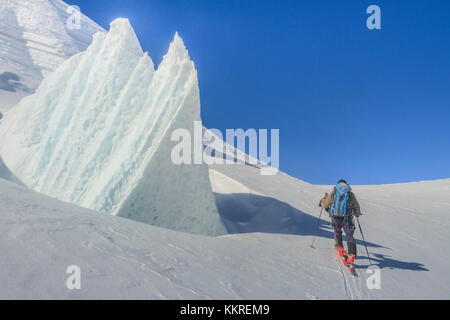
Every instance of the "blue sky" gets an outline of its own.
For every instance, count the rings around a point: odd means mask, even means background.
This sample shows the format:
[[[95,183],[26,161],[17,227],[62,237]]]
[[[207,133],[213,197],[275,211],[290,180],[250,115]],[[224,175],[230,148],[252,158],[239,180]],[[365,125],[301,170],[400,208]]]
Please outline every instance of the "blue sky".
[[[174,0],[108,0],[74,0],[67,3],[79,5],[82,12],[105,28],[116,17],[129,18],[143,46],[157,65],[166,52],[175,32],[182,37],[198,70],[203,119],[205,126],[224,130],[228,128],[280,128],[280,170],[313,184],[332,184],[344,177],[352,184],[381,184],[445,178],[450,178],[450,18],[450,1],[412,0],[281,1],[207,0],[188,1]],[[366,25],[366,7],[375,3],[381,8],[382,30],[367,30]]]

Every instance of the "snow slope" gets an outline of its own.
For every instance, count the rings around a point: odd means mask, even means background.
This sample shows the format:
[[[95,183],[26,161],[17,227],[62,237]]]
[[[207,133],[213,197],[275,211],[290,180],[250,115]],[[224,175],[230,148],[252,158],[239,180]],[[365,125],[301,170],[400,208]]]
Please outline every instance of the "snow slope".
[[[208,235],[225,234],[225,229],[217,212],[206,165],[175,165],[171,160],[171,152],[176,143],[171,141],[171,133],[178,128],[187,129],[193,137],[194,121],[201,121],[198,83],[196,70],[180,37],[176,34],[167,54],[156,71],[150,57],[142,49],[128,19],[117,19],[112,23],[109,33],[96,33],[93,42],[87,50],[67,60],[43,81],[36,93],[25,98],[4,116],[0,123],[0,133],[4,138],[0,143],[0,153],[9,169],[29,187],[45,194],[91,209],[177,230]]]
[[[25,96],[35,91],[45,75],[54,70],[65,60],[75,54],[86,49],[91,42],[94,33],[104,30],[84,15],[80,14],[80,28],[71,29],[71,25],[67,23],[72,15],[68,5],[61,0],[0,0],[0,113],[9,109]]]
[[[382,289],[372,293],[374,298],[423,298],[448,299],[450,295],[450,278],[447,274],[450,264],[450,251],[448,247],[450,240],[450,197],[450,179],[402,184],[371,186],[354,186],[353,189],[360,203],[363,214],[360,220],[373,262],[382,269]],[[265,232],[297,235],[304,246],[299,254],[302,260],[311,258],[307,242],[311,240],[319,212],[318,203],[325,193],[331,191],[331,187],[311,185],[291,177],[281,172],[274,176],[260,176],[257,168],[247,165],[237,165],[228,166],[211,166],[212,187],[216,193],[216,197],[219,211],[229,231],[234,232]],[[317,252],[329,251],[334,242],[332,230],[326,212],[322,217],[322,227],[316,242]],[[358,227],[355,233],[357,240],[359,257],[356,261],[362,273],[369,264]],[[234,191],[236,184],[242,185],[250,191]],[[218,179],[217,174],[228,179]]]
[[[298,259],[298,253],[303,246],[296,238],[276,235],[248,235],[211,238],[172,231],[113,216],[100,214],[46,197],[8,182],[0,180],[0,247],[4,259],[0,259],[0,299],[32,298],[49,299],[113,298],[130,299],[178,299],[182,298],[199,299],[221,298],[225,299],[248,298],[310,298],[320,293],[322,298],[346,298],[345,291],[341,281],[331,281],[341,276],[336,263],[325,254],[312,261]],[[79,265],[82,273],[81,291],[71,291],[66,288],[66,270],[69,265]],[[314,277],[319,269],[322,273],[320,278]],[[318,262],[323,264],[318,269]]]
[[[352,278],[337,259],[332,245],[330,225],[323,220],[315,250],[310,248],[318,209],[315,204],[326,187],[309,185],[283,174],[274,175],[272,182],[279,181],[274,187],[267,181],[254,184],[261,177],[254,167],[238,165],[228,169],[248,181],[251,188],[237,190],[244,196],[253,189],[260,194],[265,191],[273,209],[291,206],[292,215],[297,215],[298,228],[290,234],[260,233],[236,234],[212,238],[173,231],[114,216],[101,214],[50,198],[0,179],[0,249],[4,258],[0,260],[0,298],[5,299],[95,299],[353,299],[448,299],[450,255],[447,249],[449,238],[448,198],[449,180],[398,185],[354,188],[364,211],[361,221],[374,263],[381,268],[381,290],[369,290],[366,285],[368,263],[360,241],[358,245],[360,255],[357,261],[359,278]],[[66,285],[68,265],[78,265],[81,269],[81,290],[67,290]],[[213,186],[222,190],[236,186],[236,179],[213,177]],[[284,217],[279,217],[286,220],[288,210],[282,209]]]

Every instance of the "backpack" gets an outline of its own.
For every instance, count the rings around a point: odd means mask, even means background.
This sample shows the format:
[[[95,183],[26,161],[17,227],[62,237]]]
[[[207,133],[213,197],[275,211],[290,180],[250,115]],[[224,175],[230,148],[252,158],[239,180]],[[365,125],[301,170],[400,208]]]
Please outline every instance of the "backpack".
[[[352,209],[350,205],[349,197],[349,193],[351,189],[349,185],[340,183],[334,189],[334,194],[333,201],[331,205],[329,213],[331,217],[341,217],[348,216],[352,214]]]

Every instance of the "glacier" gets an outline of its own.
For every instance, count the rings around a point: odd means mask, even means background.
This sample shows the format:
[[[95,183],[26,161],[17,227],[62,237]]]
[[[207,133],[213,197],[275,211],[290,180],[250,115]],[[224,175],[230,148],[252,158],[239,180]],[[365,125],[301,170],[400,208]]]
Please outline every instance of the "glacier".
[[[111,22],[110,32],[99,32],[94,35],[92,43],[86,50],[68,59],[44,79],[35,94],[23,98],[19,104],[5,113],[0,123],[0,153],[6,165],[21,182],[35,190],[58,199],[101,212],[121,216],[134,220],[175,230],[204,235],[219,235],[227,233],[217,210],[206,165],[174,165],[171,160],[171,150],[174,144],[169,137],[175,129],[183,128],[193,132],[195,121],[200,121],[200,103],[197,73],[181,38],[177,33],[157,70],[148,54],[143,52],[138,39],[128,20],[121,18]]]
[[[77,17],[80,23],[79,28],[72,28],[68,23],[72,16],[71,12],[72,8],[61,0],[0,0],[0,112],[8,111],[24,97],[34,92],[45,76],[52,72],[64,61],[75,54],[86,49],[92,41],[93,34],[105,30],[81,13]]]

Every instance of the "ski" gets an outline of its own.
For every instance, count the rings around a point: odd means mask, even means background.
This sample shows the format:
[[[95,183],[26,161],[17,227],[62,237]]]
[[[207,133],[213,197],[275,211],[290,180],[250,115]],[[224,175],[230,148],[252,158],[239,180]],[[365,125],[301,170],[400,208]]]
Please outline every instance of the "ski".
[[[335,245],[335,248],[344,266],[348,268],[351,275],[356,276],[357,276],[355,271],[353,263],[349,264],[347,260],[348,256],[348,252],[347,252],[342,248]]]
[[[357,275],[355,271],[354,266],[353,264],[350,265],[349,263],[347,266],[352,276],[358,277],[357,276]]]

